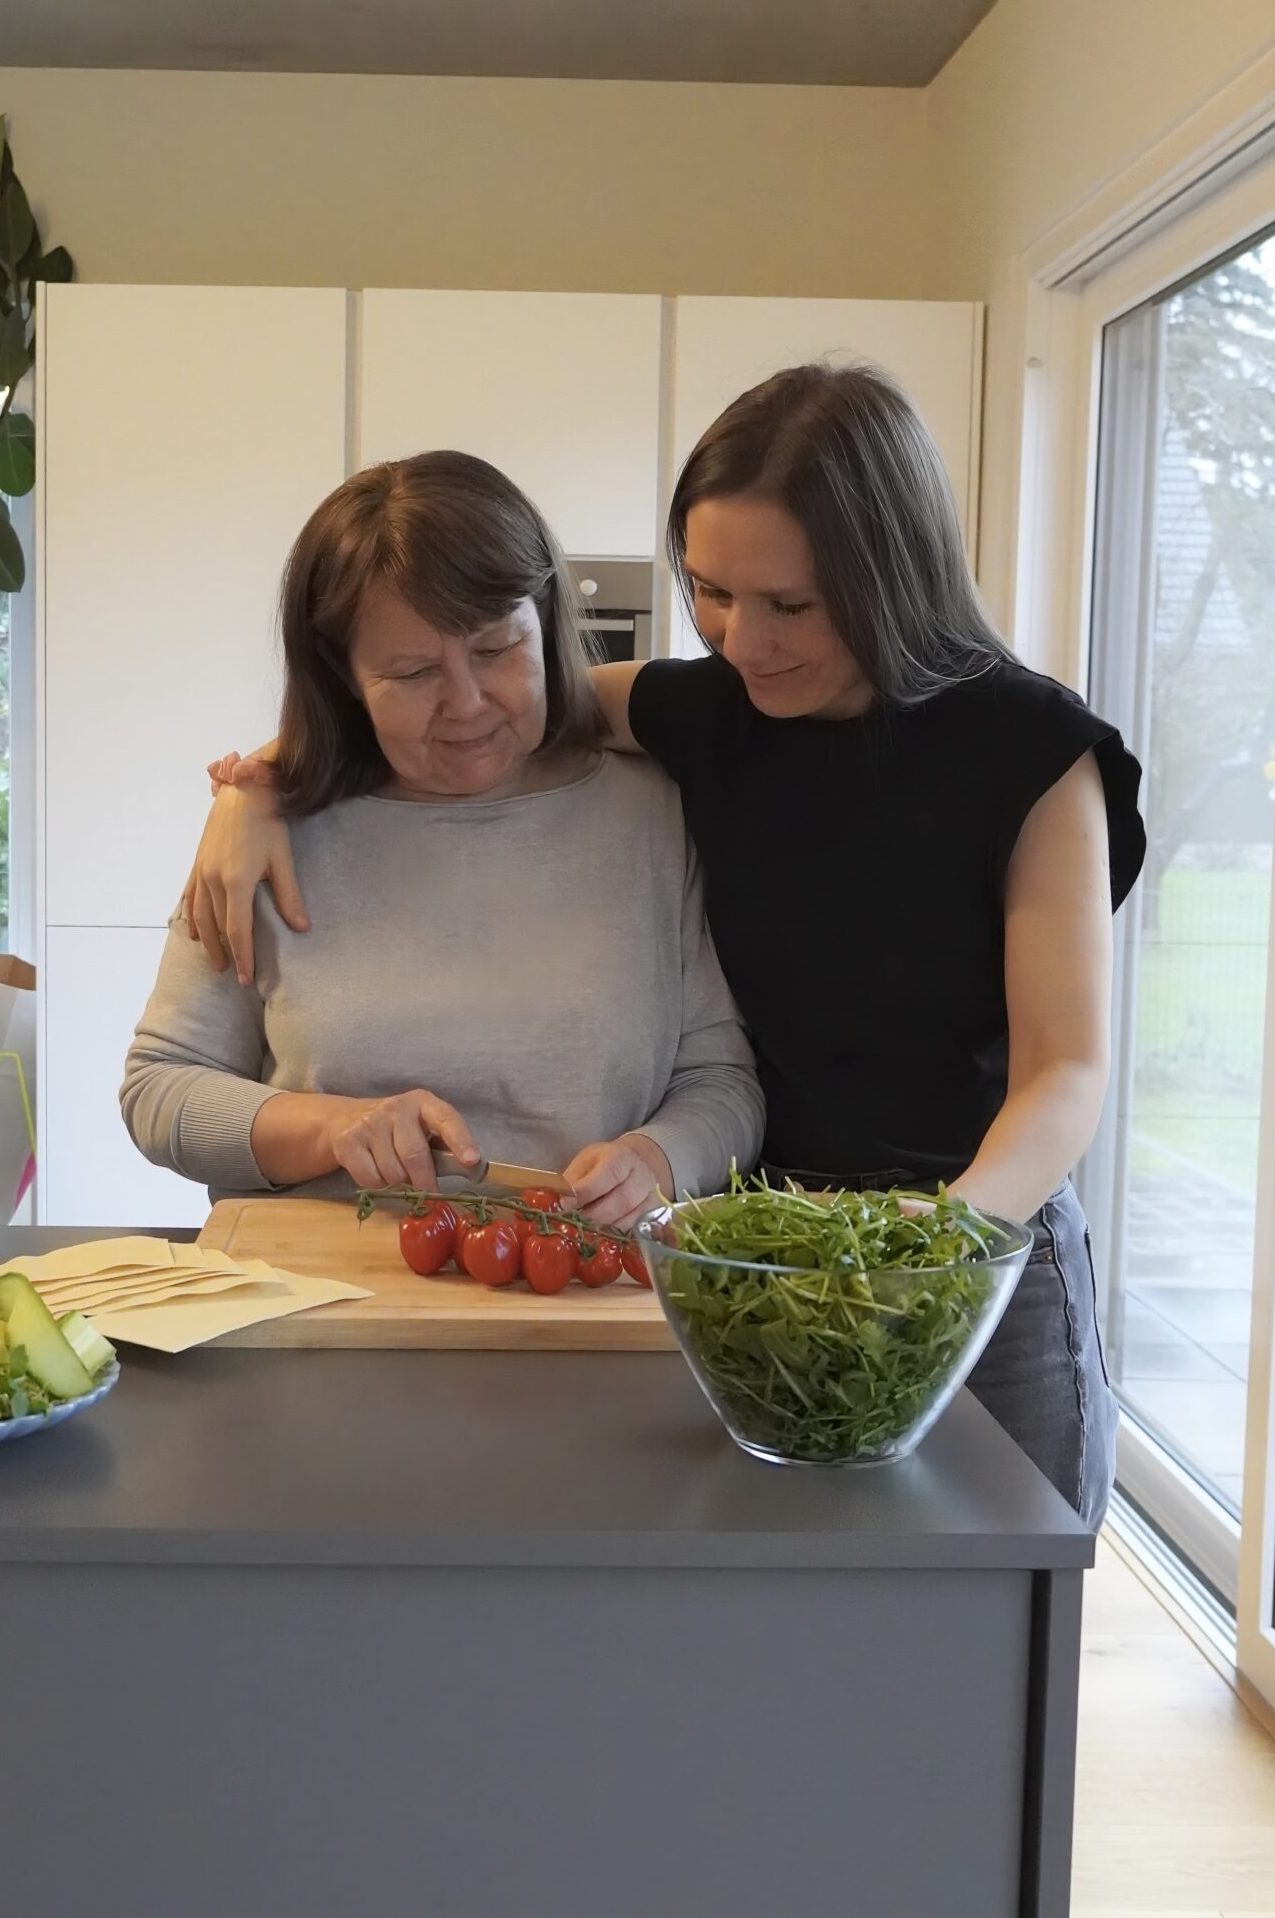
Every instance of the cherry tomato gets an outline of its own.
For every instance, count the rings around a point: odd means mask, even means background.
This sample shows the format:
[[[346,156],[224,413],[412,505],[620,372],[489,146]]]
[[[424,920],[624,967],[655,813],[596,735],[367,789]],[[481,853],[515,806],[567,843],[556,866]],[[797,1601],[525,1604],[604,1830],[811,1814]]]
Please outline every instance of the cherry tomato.
[[[632,1241],[624,1244],[622,1251],[622,1267],[640,1286],[651,1290],[651,1281],[640,1245]]]
[[[501,1287],[515,1282],[520,1275],[521,1253],[516,1233],[507,1223],[496,1221],[485,1225],[476,1225],[467,1232],[462,1252],[464,1270],[478,1282],[493,1287]]]
[[[578,1249],[581,1241],[581,1235],[580,1228],[573,1222],[569,1220],[557,1220],[552,1227],[552,1231],[570,1243],[572,1247]]]
[[[453,1261],[458,1271],[464,1272],[463,1255],[464,1245],[468,1234],[476,1228],[478,1222],[473,1212],[457,1207]]]
[[[499,1216],[511,1224],[518,1237],[520,1245],[525,1247],[528,1240],[535,1234],[545,1230],[545,1222],[539,1218],[529,1217],[519,1213],[502,1210]],[[519,1194],[524,1203],[531,1204],[543,1196],[554,1197],[534,1192],[530,1194]]]
[[[522,1257],[523,1275],[533,1290],[545,1295],[559,1293],[575,1275],[577,1262],[575,1248],[561,1232],[539,1232],[524,1242]]]
[[[578,1261],[578,1276],[584,1285],[594,1288],[604,1286],[618,1279],[621,1269],[621,1246],[614,1239],[602,1239],[595,1244],[589,1243],[582,1245]]]
[[[419,1215],[409,1216],[401,1220],[399,1230],[400,1251],[409,1268],[421,1276],[432,1276],[439,1272],[454,1255],[456,1235],[456,1217],[450,1206],[444,1203],[434,1203]]]
[[[520,1192],[518,1196],[522,1203],[537,1210],[551,1214],[556,1213],[561,1209],[561,1195],[549,1188],[530,1188]]]

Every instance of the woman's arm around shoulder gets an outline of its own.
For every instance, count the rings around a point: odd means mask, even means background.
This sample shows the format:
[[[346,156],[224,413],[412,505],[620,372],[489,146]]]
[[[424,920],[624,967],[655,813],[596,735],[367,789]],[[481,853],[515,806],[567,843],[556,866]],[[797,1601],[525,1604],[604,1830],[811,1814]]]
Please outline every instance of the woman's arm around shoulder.
[[[228,760],[217,763],[231,774],[229,780],[216,779],[216,793],[180,903],[190,939],[201,941],[215,971],[227,968],[227,946],[239,985],[248,985],[254,976],[256,960],[253,937],[255,888],[263,881],[269,884],[282,919],[297,933],[309,931],[309,921],[296,876],[287,824],[280,816],[271,783],[253,776],[237,781],[233,776],[258,760],[229,766]]]

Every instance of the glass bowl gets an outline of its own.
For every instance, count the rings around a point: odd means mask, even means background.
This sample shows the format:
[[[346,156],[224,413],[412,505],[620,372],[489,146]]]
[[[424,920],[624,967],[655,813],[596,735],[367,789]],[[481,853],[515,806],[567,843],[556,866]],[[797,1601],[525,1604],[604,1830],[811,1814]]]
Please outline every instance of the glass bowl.
[[[883,1268],[864,1272],[812,1270],[709,1256],[685,1250],[679,1221],[704,1215],[715,1202],[707,1198],[672,1205],[638,1223],[637,1233],[660,1304],[696,1381],[729,1434],[749,1454],[775,1464],[875,1465],[903,1458],[913,1452],[959,1391],[991,1337],[1017,1284],[1033,1244],[1030,1229],[983,1213],[990,1253],[949,1265]]]

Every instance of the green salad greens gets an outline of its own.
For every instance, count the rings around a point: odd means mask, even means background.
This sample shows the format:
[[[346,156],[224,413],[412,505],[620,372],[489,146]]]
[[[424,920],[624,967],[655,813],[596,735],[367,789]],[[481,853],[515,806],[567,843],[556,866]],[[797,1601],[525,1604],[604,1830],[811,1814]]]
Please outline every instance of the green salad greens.
[[[681,1207],[661,1236],[696,1259],[671,1257],[664,1270],[663,1292],[693,1364],[722,1415],[745,1443],[774,1456],[817,1463],[889,1455],[946,1383],[996,1289],[996,1273],[986,1262],[1004,1248],[1002,1231],[963,1202],[940,1193],[924,1210],[908,1206],[930,1195],[843,1191],[816,1196],[734,1176],[728,1193]],[[750,1271],[749,1264],[790,1269]]]
[[[12,1348],[0,1344],[0,1420],[15,1419],[46,1413],[59,1399],[28,1372],[25,1350],[21,1347]]]

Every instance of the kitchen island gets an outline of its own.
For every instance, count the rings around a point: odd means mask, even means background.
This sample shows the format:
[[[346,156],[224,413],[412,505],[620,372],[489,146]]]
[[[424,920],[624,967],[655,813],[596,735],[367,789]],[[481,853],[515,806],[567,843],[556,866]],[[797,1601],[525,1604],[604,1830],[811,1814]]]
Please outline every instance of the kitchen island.
[[[909,1462],[862,1470],[768,1468],[735,1449],[675,1355],[201,1350],[173,1360],[122,1348],[122,1381],[99,1407],[51,1432],[0,1447],[0,1593],[6,1734],[0,1765],[7,1907],[73,1918],[363,1918],[833,1918],[1067,1918],[1082,1573],[1095,1547],[1071,1511],[967,1393]],[[87,1232],[0,1235],[5,1264]]]

